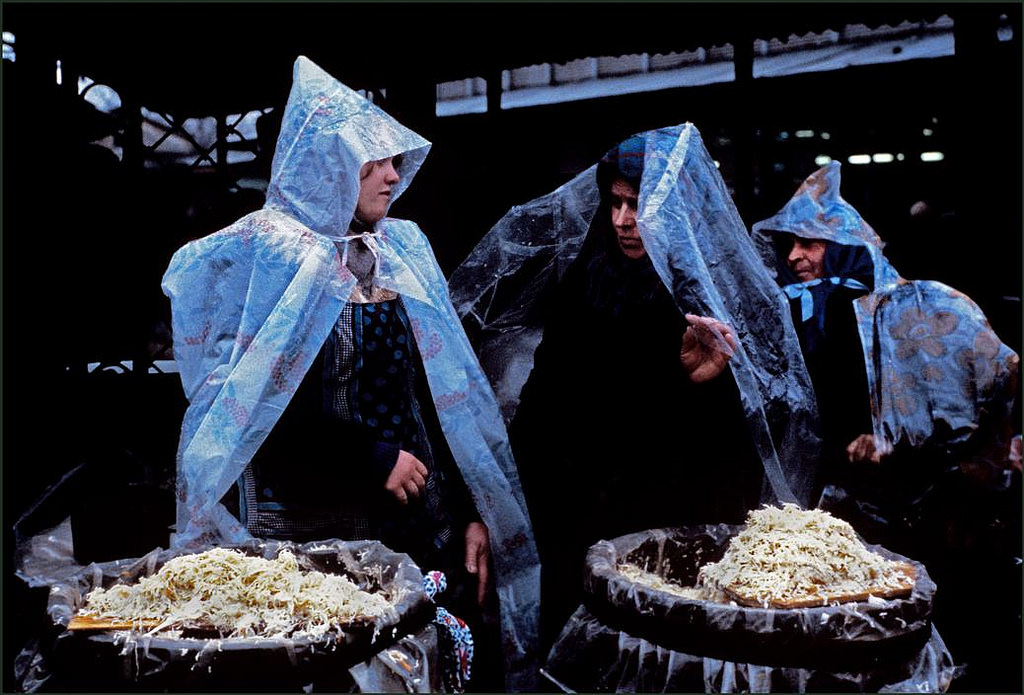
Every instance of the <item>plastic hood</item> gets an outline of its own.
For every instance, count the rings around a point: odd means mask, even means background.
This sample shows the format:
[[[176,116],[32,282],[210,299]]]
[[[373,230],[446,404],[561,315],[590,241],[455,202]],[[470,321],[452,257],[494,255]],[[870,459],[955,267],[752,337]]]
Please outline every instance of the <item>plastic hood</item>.
[[[292,85],[275,150],[265,206],[285,213],[313,231],[335,239],[344,237],[355,212],[359,189],[358,172],[365,162],[403,155],[397,170],[401,180],[392,188],[391,203],[407,188],[428,154],[430,143],[403,125],[359,94],[331,76],[307,58],[299,56],[294,64]]]

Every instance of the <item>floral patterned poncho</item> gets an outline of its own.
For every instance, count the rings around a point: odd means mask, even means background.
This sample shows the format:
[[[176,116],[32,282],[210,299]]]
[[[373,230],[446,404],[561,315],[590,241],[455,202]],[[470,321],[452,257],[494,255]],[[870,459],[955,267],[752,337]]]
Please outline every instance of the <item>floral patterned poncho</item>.
[[[775,216],[754,224],[752,232],[765,260],[792,298],[801,297],[804,319],[809,321],[824,309],[816,290],[794,282],[777,245],[780,233],[829,241],[841,252],[827,256],[825,285],[835,286],[852,281],[858,273],[851,260],[866,253],[870,261],[866,276],[859,277],[870,291],[853,301],[866,372],[873,434],[884,452],[901,443],[916,448],[926,445],[956,456],[963,470],[984,481],[997,483],[1006,468],[1019,357],[998,339],[979,307],[966,295],[937,281],[905,281],[884,257],[881,238],[840,195],[840,163],[832,162],[807,178],[790,201]]]
[[[392,201],[405,189],[425,158],[431,144],[300,55],[295,64],[292,89],[284,113],[264,207],[213,234],[185,245],[174,255],[163,279],[163,290],[171,300],[176,359],[190,404],[184,419],[178,454],[177,531],[171,543],[179,547],[246,540],[248,533],[220,502],[277,422],[331,330],[356,281],[343,261],[359,190],[358,172],[363,163],[401,154],[398,184],[392,187]],[[535,644],[540,570],[528,516],[498,405],[449,300],[446,282],[422,231],[413,222],[386,218],[360,237],[377,252],[377,285],[400,293],[406,306],[443,432],[480,516],[489,529],[506,655],[506,683],[510,689],[529,687],[536,675]]]

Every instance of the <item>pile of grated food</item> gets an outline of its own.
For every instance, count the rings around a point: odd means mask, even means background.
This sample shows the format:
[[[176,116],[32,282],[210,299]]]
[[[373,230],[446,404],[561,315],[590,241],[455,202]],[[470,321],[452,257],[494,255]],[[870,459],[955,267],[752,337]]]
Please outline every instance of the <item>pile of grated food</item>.
[[[363,591],[347,577],[315,571],[301,571],[293,553],[285,549],[273,560],[250,556],[233,549],[215,548],[201,553],[179,556],[168,561],[157,573],[140,579],[134,584],[118,584],[107,589],[97,588],[88,594],[80,614],[98,618],[129,621],[160,620],[154,631],[185,628],[216,629],[225,637],[320,637],[334,628],[386,616],[394,608],[382,595]]]
[[[748,514],[745,528],[731,540],[720,562],[707,564],[699,570],[697,583],[712,592],[721,592],[730,597],[741,596],[762,607],[783,606],[797,602],[813,602],[819,606],[835,601],[836,597],[862,595],[891,596],[909,592],[912,582],[906,571],[908,565],[884,558],[866,548],[848,523],[821,510],[803,510],[793,504],[784,504],[782,508],[765,506]]]
[[[657,574],[647,571],[632,563],[622,563],[617,566],[618,572],[627,579],[638,584],[683,598],[697,600],[704,600],[709,598],[708,594],[703,587],[685,587],[669,580]]]

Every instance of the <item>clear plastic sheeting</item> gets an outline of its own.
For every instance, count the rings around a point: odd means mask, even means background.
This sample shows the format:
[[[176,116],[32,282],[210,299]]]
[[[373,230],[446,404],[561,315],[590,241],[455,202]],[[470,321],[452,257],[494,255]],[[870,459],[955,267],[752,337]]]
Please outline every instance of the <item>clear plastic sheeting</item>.
[[[681,597],[626,578],[616,569],[620,563],[630,563],[682,586],[694,586],[699,567],[719,559],[739,526],[716,525],[646,531],[595,544],[588,554],[584,580],[586,599],[567,623],[551,651],[543,672],[553,684],[564,690],[604,692],[615,691],[737,692],[886,691],[943,692],[956,674],[952,658],[930,620],[932,599],[936,588],[923,565],[876,546],[867,547],[887,558],[910,562],[918,573],[912,594],[904,599],[875,600],[801,609],[760,609]]]
[[[656,643],[604,624],[581,606],[568,623],[542,671],[553,687],[565,692],[707,692],[711,693],[758,692],[946,692],[953,678],[955,669],[940,634],[932,627],[929,641],[907,660],[883,663],[864,671],[836,671],[745,663],[691,654],[662,647]]]
[[[364,590],[385,592],[393,600],[394,610],[372,624],[353,626],[315,638],[219,638],[164,635],[125,630],[73,633],[65,628],[94,588],[133,582],[157,572],[168,559],[186,554],[183,550],[156,550],[141,558],[89,565],[68,576],[67,568],[53,567],[49,577],[36,575],[34,581],[51,583],[47,612],[53,627],[50,634],[30,643],[21,654],[23,690],[219,690],[289,690],[360,689],[373,692],[391,690],[420,693],[437,688],[437,637],[431,622],[434,609],[422,588],[422,572],[406,554],[396,553],[377,541],[324,541],[297,545],[289,542],[255,540],[232,547],[271,560],[284,549],[292,550],[303,569],[347,575]]]
[[[429,624],[416,634],[404,638],[377,653],[373,658],[352,667],[348,670],[359,690],[366,693],[393,692],[413,692],[418,693],[441,692],[437,629],[434,624]]]
[[[73,558],[73,537],[70,517],[53,528],[34,535],[18,539],[14,552],[15,574],[30,587],[46,587],[68,579],[81,572],[82,568]]]
[[[765,268],[696,127],[688,123],[642,133],[645,143],[637,222],[641,238],[657,272],[682,312],[716,317],[733,327],[741,345],[730,363],[753,440],[776,499],[810,505],[819,438],[813,394],[784,296]],[[534,351],[542,336],[544,311],[566,268],[577,255],[599,202],[595,165],[545,197],[514,207],[488,232],[450,278],[452,300],[490,378],[507,422],[514,416],[520,392],[532,368]]]
[[[481,364],[494,388],[506,423],[512,420],[520,394],[533,366],[533,355],[542,337],[543,300],[549,296],[580,249],[599,201],[595,164],[552,193],[525,204],[514,206],[492,229],[453,273],[449,283],[453,303],[478,351]]]

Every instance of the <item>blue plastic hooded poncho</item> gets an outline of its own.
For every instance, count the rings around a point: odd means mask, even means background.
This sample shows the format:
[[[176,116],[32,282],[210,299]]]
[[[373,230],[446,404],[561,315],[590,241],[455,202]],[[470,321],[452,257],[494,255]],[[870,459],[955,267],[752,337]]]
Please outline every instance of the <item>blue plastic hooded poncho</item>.
[[[348,242],[360,237],[377,255],[376,285],[402,295],[418,343],[429,388],[444,435],[482,519],[489,529],[506,655],[506,683],[512,690],[527,687],[535,680],[539,566],[530,525],[498,405],[450,302],[446,282],[425,236],[413,222],[385,217],[369,233],[348,237],[359,192],[359,170],[364,163],[402,154],[392,200],[404,190],[423,162],[431,144],[303,57],[298,57],[276,147],[265,206],[212,235],[190,242],[175,253],[163,279],[163,290],[171,300],[176,359],[189,405],[184,419],[177,459],[177,531],[171,543],[178,547],[243,542],[250,535],[220,502],[277,422],[328,335],[357,281],[344,262]]]
[[[790,297],[801,299],[801,321],[819,321],[828,291],[838,286],[863,287],[871,291],[853,301],[866,370],[873,433],[883,453],[901,443],[916,447],[927,445],[959,454],[961,465],[986,479],[1002,478],[1011,434],[1010,422],[1020,358],[998,339],[979,307],[963,293],[936,281],[906,281],[884,257],[882,240],[853,207],[840,196],[840,164],[833,161],[807,178],[790,201],[774,216],[753,225],[752,232],[765,261]],[[824,261],[824,279],[798,284],[779,252],[780,234],[831,242]]]
[[[637,227],[657,275],[681,310],[718,318],[734,328],[741,346],[730,362],[752,439],[763,464],[770,499],[812,504],[819,441],[813,393],[784,295],[766,270],[696,127],[687,123],[640,134],[624,142],[616,157],[619,163],[636,163],[633,179],[639,180]],[[480,242],[450,278],[452,298],[497,393],[505,418],[511,422],[543,332],[545,304],[552,300],[567,268],[580,253],[600,200],[597,163],[550,194],[511,209]],[[730,437],[729,432],[710,432],[708,437]]]

